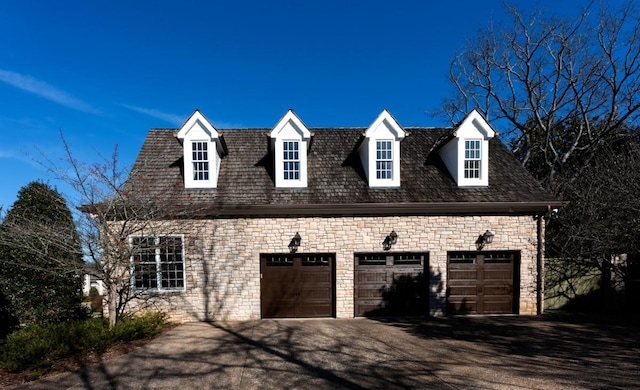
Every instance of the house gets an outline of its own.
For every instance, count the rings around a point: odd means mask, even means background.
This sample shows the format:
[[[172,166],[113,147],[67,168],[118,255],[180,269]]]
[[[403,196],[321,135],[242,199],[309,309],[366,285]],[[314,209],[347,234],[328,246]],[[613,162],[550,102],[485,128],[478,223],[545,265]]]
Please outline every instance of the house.
[[[544,216],[559,204],[516,160],[499,140],[495,131],[476,110],[453,128],[403,128],[386,109],[366,128],[309,128],[291,109],[270,129],[218,129],[197,109],[179,129],[151,129],[130,173],[128,183],[138,194],[165,208],[166,216],[157,230],[130,237],[129,242],[136,255],[132,256],[132,289],[148,292],[146,303],[167,311],[174,318],[185,320],[238,320],[286,317],[349,317],[395,315],[444,315],[462,313],[498,313],[535,314],[541,311]]]

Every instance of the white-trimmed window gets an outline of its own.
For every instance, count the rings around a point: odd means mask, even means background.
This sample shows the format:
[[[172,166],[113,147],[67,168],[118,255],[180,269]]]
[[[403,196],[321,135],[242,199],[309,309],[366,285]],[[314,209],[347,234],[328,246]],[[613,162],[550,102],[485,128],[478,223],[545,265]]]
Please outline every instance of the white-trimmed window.
[[[167,235],[165,236],[136,236],[130,237],[132,278],[132,285],[135,290],[175,291],[183,291],[185,287],[185,269],[183,239],[182,235]]]
[[[481,140],[475,139],[471,140],[465,140],[464,156],[464,179],[479,179],[481,170]]]
[[[364,137],[357,152],[359,155],[366,178],[370,187],[389,188],[400,187],[401,183],[401,177],[400,160],[401,156],[400,143],[405,137],[406,133],[398,123],[387,110],[383,110],[363,134]]]
[[[176,136],[183,143],[184,179],[184,184],[185,188],[209,189],[217,188],[217,185],[222,157],[227,153],[226,147],[222,137],[209,121],[202,114],[199,110],[196,110],[179,130]]]
[[[270,146],[273,153],[275,188],[306,188],[308,176],[307,173],[307,161],[309,148],[310,144],[311,134],[304,124],[291,109],[287,112],[274,127],[269,134],[270,142]]]
[[[209,163],[208,141],[192,141],[192,153],[193,175],[193,181],[208,181],[210,176]]]
[[[381,180],[388,179],[390,180],[393,179],[393,141],[389,140],[376,140],[376,178]]]
[[[299,141],[283,141],[283,178],[285,181],[289,180],[293,180],[297,181],[300,180],[300,164]]]

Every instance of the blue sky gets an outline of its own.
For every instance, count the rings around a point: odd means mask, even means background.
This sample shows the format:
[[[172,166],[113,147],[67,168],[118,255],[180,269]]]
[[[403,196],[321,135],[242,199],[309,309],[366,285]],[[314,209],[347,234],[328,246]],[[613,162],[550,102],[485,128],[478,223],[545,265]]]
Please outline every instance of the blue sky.
[[[120,150],[120,162],[131,166],[150,128],[178,127],[198,107],[218,128],[241,127],[273,127],[288,108],[293,108],[307,126],[368,126],[383,109],[388,108],[402,126],[435,126],[447,124],[429,115],[451,91],[446,76],[451,57],[481,28],[491,21],[504,22],[506,13],[502,0],[464,1],[331,1],[118,1],[53,1],[3,0],[0,5],[0,205],[6,211],[15,200],[19,189],[33,180],[44,180],[68,196],[69,189],[49,176],[37,163],[42,153],[55,162],[62,157],[61,132],[80,161],[95,162],[98,155],[110,155],[116,143]],[[574,13],[585,1],[540,0],[534,4],[544,8],[554,7],[560,13]],[[535,3],[522,0],[513,2],[519,9],[527,10]]]

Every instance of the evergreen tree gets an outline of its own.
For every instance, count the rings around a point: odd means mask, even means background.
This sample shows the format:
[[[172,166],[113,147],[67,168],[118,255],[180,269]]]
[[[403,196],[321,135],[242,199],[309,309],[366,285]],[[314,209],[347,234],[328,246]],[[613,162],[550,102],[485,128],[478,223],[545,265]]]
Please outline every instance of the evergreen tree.
[[[11,316],[23,325],[41,324],[72,320],[78,318],[81,314],[83,264],[81,246],[71,213],[64,200],[58,192],[42,182],[32,182],[19,191],[17,200],[8,211],[0,227],[0,297],[4,298]]]

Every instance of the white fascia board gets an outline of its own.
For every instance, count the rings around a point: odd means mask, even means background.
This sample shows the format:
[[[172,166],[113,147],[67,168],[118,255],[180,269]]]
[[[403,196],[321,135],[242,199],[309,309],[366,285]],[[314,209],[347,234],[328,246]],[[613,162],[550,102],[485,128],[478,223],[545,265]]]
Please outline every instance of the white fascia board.
[[[208,137],[208,141],[212,141],[218,138],[219,134],[215,128],[211,123],[199,110],[195,110],[193,114],[188,118],[179,130],[177,136],[179,139],[184,140],[196,139],[196,138],[200,139],[204,136]]]
[[[365,137],[370,138],[379,138],[376,133],[385,129],[393,135],[396,141],[400,141],[404,138],[406,134],[404,130],[390,113],[385,108],[367,129],[364,134]]]
[[[274,127],[269,134],[271,139],[278,139],[291,138],[290,130],[294,130],[298,135],[301,140],[308,140],[311,136],[311,134],[307,127],[293,111],[290,108]]]
[[[481,138],[485,140],[491,139],[496,135],[495,131],[478,111],[474,109],[471,113],[470,112],[452,134],[458,138],[464,138],[468,139],[473,138]]]

